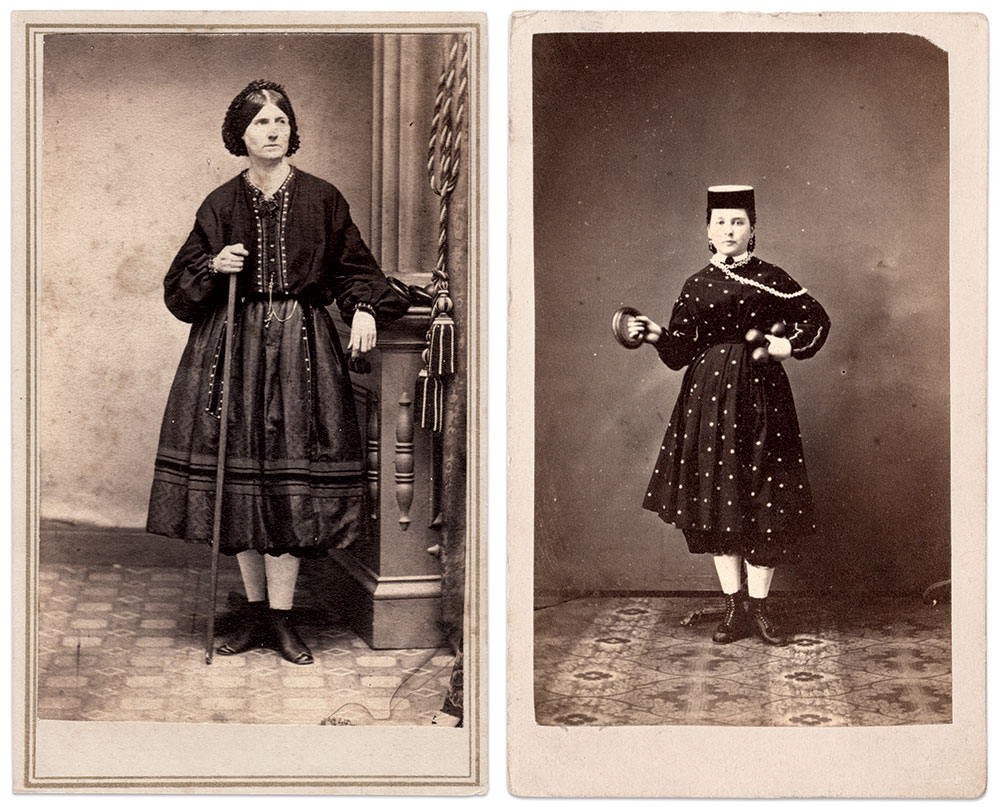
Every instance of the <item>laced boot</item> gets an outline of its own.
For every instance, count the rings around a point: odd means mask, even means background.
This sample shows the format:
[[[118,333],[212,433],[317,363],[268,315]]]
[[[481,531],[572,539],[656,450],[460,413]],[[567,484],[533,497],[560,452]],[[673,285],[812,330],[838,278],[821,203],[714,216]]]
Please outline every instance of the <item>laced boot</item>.
[[[726,607],[725,613],[712,638],[713,642],[721,644],[730,643],[746,637],[753,631],[748,626],[742,602],[741,594],[739,593],[725,595]]]
[[[249,602],[239,611],[240,623],[235,630],[215,652],[225,656],[240,654],[264,645],[266,638],[266,622],[267,604],[265,600],[258,602]]]
[[[301,665],[313,664],[314,659],[309,649],[298,634],[291,620],[291,610],[269,609],[269,620],[273,638],[277,644],[277,649],[284,659],[294,664]]]
[[[759,599],[751,597],[749,600],[750,604],[750,619],[759,636],[768,644],[775,646],[782,646],[787,644],[787,639],[782,633],[768,611],[766,598]]]

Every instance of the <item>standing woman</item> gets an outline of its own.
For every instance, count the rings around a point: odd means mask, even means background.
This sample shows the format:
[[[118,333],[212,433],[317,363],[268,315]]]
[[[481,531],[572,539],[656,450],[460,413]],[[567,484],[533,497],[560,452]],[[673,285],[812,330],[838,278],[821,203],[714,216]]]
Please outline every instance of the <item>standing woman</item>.
[[[334,186],[292,166],[287,159],[299,148],[299,133],[288,95],[279,83],[257,80],[237,95],[228,109],[221,134],[230,153],[248,157],[250,167],[209,194],[197,212],[193,229],[164,278],[166,307],[192,328],[172,386],[161,429],[147,523],[149,533],[211,544],[220,421],[228,276],[237,274],[237,306],[234,321],[220,551],[237,558],[249,604],[238,627],[217,652],[230,655],[273,643],[288,662],[309,665],[314,659],[289,619],[301,559],[321,555],[330,547],[344,547],[357,537],[362,515],[362,449],[346,358],[326,306],[335,302],[352,328],[348,348],[354,358],[376,346],[377,326],[404,314],[408,305],[389,286],[351,218],[346,200]]]
[[[756,217],[754,191],[750,186],[717,186],[708,189],[707,226],[711,263],[687,279],[665,328],[640,315],[631,321],[628,333],[653,345],[670,369],[688,368],[642,505],[682,530],[691,553],[711,553],[726,601],[726,612],[712,639],[725,644],[757,632],[767,644],[782,645],[786,640],[765,607],[775,566],[796,559],[798,538],[815,532],[813,510],[794,403],[782,361],[788,358],[807,359],[822,347],[829,333],[830,321],[822,306],[783,270],[754,256]],[[749,597],[749,616],[740,599],[742,567],[745,563]]]

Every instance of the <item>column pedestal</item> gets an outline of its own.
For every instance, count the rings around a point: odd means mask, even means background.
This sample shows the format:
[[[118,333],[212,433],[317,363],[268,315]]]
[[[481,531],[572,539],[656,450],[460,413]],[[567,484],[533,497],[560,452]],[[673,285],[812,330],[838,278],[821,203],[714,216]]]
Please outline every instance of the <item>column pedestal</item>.
[[[441,571],[435,548],[439,545],[439,493],[435,488],[432,435],[419,426],[413,402],[430,309],[414,307],[402,319],[379,329],[377,348],[368,355],[373,371],[367,375],[352,374],[356,404],[366,452],[368,477],[367,510],[358,540],[346,549],[331,551],[330,556],[306,574],[319,576],[316,586],[330,608],[373,648],[426,648],[440,646]],[[341,324],[342,345],[347,343],[349,330]]]

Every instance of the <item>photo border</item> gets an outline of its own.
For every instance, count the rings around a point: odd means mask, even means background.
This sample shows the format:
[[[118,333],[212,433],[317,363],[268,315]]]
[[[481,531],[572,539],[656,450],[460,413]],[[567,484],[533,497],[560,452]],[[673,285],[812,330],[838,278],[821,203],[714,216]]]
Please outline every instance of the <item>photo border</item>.
[[[430,794],[463,795],[485,793],[487,780],[486,610],[487,286],[486,15],[477,13],[159,12],[22,11],[12,14],[13,113],[12,248],[13,584],[14,792],[168,792]],[[37,595],[40,478],[38,429],[39,279],[42,40],[47,33],[154,33],[411,33],[468,35],[470,56],[469,137],[463,151],[468,157],[469,204],[468,219],[469,249],[466,604],[465,615],[465,722],[463,728],[117,723],[39,720],[36,711],[38,602]],[[211,770],[233,770],[233,765],[263,773],[221,775]],[[341,764],[348,773],[322,773]],[[294,749],[312,748],[308,760]],[[218,752],[206,763],[206,747]]]
[[[508,370],[509,474],[520,483],[508,489],[508,748],[511,791],[520,796],[723,797],[977,797],[986,786],[985,636],[986,438],[987,70],[988,22],[980,14],[822,14],[525,12],[514,15],[511,30],[510,73],[509,276],[511,305],[508,310],[509,357]],[[532,35],[557,32],[620,33],[633,31],[828,32],[910,33],[926,37],[948,52],[950,100],[950,322],[951,460],[953,679],[953,722],[948,725],[822,728],[674,726],[555,727],[535,724],[533,682],[534,417],[535,384],[532,145]]]

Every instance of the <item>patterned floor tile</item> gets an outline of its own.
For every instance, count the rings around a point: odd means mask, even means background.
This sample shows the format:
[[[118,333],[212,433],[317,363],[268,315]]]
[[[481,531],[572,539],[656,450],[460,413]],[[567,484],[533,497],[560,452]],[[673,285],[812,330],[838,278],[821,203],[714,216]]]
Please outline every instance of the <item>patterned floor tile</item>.
[[[913,678],[924,678],[940,676],[951,672],[951,655],[950,650],[925,643],[905,643],[897,641],[892,643],[872,646],[860,651],[849,653],[836,657],[835,662],[846,667],[857,668],[888,677],[908,679]]]
[[[790,596],[776,598],[771,610],[792,639],[785,647],[773,647],[754,637],[724,646],[710,642],[719,615],[697,618],[720,606],[720,597],[579,598],[550,604],[536,613],[534,658],[537,721],[553,725],[873,726],[948,722],[951,718],[950,614],[946,606],[930,608],[914,600],[888,598],[847,601]]]
[[[881,676],[856,669],[843,667],[830,660],[823,660],[804,663],[797,663],[785,660],[776,660],[767,664],[739,672],[725,677],[750,687],[765,691],[776,697],[786,696],[803,697],[835,697],[885,679]]]
[[[303,638],[315,652],[316,664],[302,667],[285,662],[275,651],[261,648],[235,657],[214,656],[213,665],[205,665],[203,601],[206,588],[204,573],[178,569],[143,567],[91,568],[66,564],[48,564],[42,569],[48,590],[40,605],[38,659],[39,715],[44,719],[318,725],[338,709],[354,710],[357,719],[340,718],[341,724],[392,725],[426,725],[444,701],[454,659],[450,651],[374,651],[344,625],[301,625]],[[227,609],[224,592],[241,589],[238,574],[220,575],[219,614]]]
[[[826,727],[899,725],[898,721],[876,712],[861,709],[841,700],[830,698],[789,698],[758,705],[753,709],[716,718],[715,723],[736,726]]]
[[[844,700],[866,710],[875,711],[885,716],[908,724],[949,723],[952,719],[952,682],[949,675],[937,678],[882,681],[871,686],[845,695]]]
[[[678,725],[694,725],[702,723],[705,719],[716,720],[732,714],[745,712],[758,706],[761,702],[770,699],[767,694],[727,678],[712,678],[684,677],[670,679],[652,686],[644,687],[616,696],[616,700],[629,704],[643,711],[658,715],[662,718],[661,724]]]
[[[542,725],[573,726],[662,725],[663,721],[661,716],[609,698],[550,698],[536,700],[536,722]]]
[[[642,657],[640,663],[662,673],[674,675],[707,677],[729,675],[764,665],[769,662],[769,657],[760,652],[757,647],[738,643],[717,646],[709,641],[690,641],[653,649]]]
[[[605,658],[590,660],[580,658],[568,660],[554,665],[547,674],[543,673],[536,676],[536,688],[552,694],[582,697],[607,696],[619,694],[646,685],[666,680],[668,676],[624,659]]]

